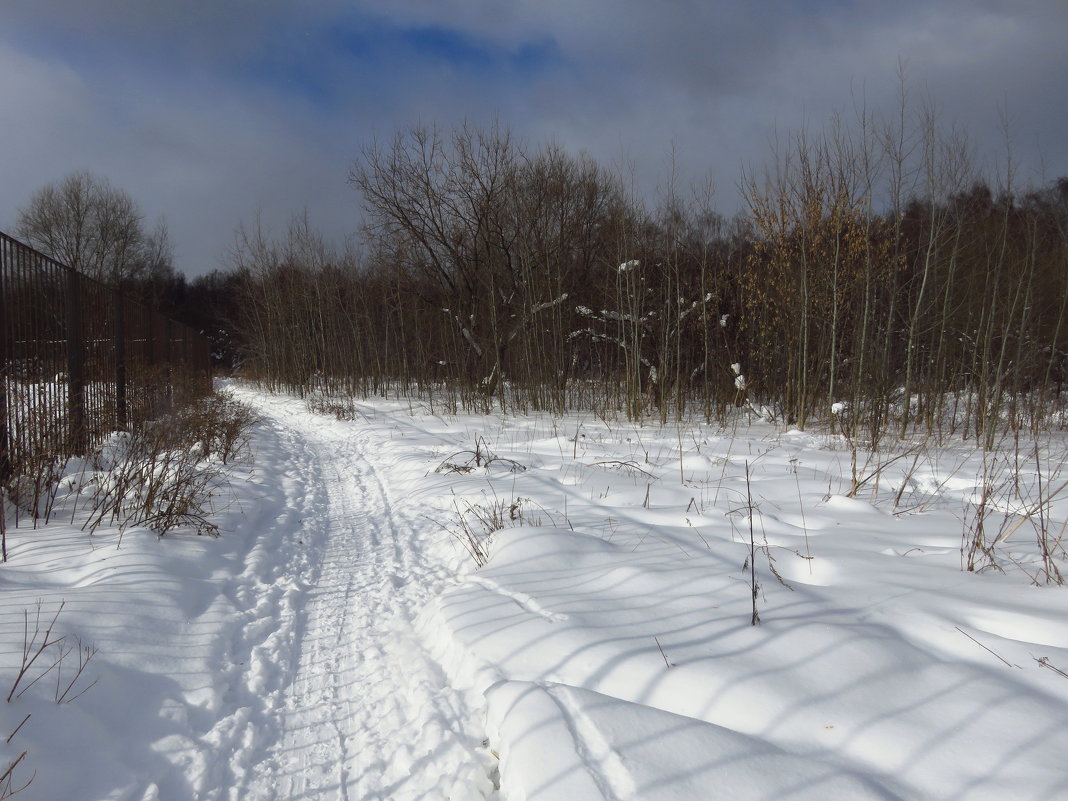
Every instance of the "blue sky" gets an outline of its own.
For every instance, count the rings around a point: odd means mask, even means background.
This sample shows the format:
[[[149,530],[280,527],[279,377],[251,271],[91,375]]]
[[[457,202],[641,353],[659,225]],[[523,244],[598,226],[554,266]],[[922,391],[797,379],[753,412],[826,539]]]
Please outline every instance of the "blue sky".
[[[222,265],[235,228],[258,217],[274,231],[306,208],[313,222],[336,242],[357,232],[361,217],[359,198],[345,178],[361,147],[415,124],[502,123],[531,148],[550,141],[623,172],[642,194],[653,198],[668,178],[672,161],[681,184],[714,182],[719,210],[730,214],[739,207],[737,184],[743,167],[757,169],[768,160],[772,140],[800,126],[820,128],[836,109],[848,117],[860,98],[872,109],[894,113],[902,62],[911,96],[928,98],[944,121],[967,130],[977,159],[993,169],[1004,162],[1006,128],[1021,182],[1039,182],[1068,173],[1068,9],[1063,0],[824,1],[558,0],[495,2],[487,0],[195,0],[5,0],[0,33],[0,229],[11,230],[18,209],[36,189],[76,169],[89,169],[130,192],[151,222],[162,214],[170,226],[178,266],[192,276]]]

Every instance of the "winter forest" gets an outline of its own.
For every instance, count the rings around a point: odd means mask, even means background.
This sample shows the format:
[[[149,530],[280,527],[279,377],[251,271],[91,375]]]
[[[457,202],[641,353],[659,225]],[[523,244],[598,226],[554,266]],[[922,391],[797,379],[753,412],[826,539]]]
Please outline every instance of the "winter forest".
[[[550,146],[523,146],[503,128],[414,129],[360,153],[348,178],[366,206],[369,222],[356,247],[340,248],[322,240],[309,219],[297,217],[288,231],[273,235],[253,225],[239,231],[230,269],[181,288],[200,308],[205,297],[223,317],[214,324],[236,334],[226,353],[245,374],[290,391],[412,392],[434,398],[447,409],[588,410],[599,414],[723,420],[732,407],[753,406],[790,425],[826,422],[871,441],[917,429],[992,443],[1006,429],[1062,426],[1068,355],[1068,178],[1038,187],[1016,187],[1009,156],[1001,174],[979,173],[963,136],[942,130],[932,115],[905,116],[899,126],[869,118],[850,130],[838,121],[823,133],[790,135],[768,165],[740,176],[747,208],[729,220],[716,213],[713,187],[693,189],[684,176],[670,176],[655,202],[634,196],[625,179],[588,158]]]

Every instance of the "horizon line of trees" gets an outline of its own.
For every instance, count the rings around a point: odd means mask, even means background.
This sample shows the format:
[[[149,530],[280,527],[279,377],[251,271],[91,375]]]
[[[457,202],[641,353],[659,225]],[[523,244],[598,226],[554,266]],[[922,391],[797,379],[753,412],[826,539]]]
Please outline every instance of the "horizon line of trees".
[[[710,190],[684,198],[672,187],[654,209],[626,190],[625,182],[585,156],[573,156],[552,145],[528,151],[503,128],[416,128],[362,151],[349,178],[363,196],[368,215],[363,251],[336,251],[301,217],[276,241],[257,228],[240,231],[233,264],[245,372],[278,389],[353,393],[412,392],[442,399],[453,408],[569,409],[671,419],[697,410],[711,421],[739,404],[760,404],[798,427],[820,418],[874,438],[919,427],[989,439],[1008,427],[1047,427],[1062,410],[1068,373],[1068,178],[1017,194],[1010,170],[997,183],[976,171],[960,135],[943,133],[926,111],[912,128],[866,119],[851,133],[836,121],[825,135],[795,135],[764,173],[742,176],[747,211],[728,221],[713,210]]]

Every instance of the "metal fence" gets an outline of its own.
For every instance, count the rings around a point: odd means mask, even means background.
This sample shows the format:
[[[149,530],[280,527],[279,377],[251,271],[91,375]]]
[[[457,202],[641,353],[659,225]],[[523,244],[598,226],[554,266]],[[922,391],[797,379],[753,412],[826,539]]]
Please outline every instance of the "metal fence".
[[[161,412],[179,393],[208,391],[211,382],[210,345],[205,336],[128,298],[118,290],[87,277],[0,232],[0,481],[36,458],[84,453],[112,432],[126,429]]]

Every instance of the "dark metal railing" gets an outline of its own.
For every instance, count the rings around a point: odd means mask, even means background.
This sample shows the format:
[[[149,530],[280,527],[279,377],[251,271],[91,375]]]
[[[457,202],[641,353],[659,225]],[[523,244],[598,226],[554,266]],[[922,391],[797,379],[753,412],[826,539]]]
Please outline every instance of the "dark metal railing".
[[[177,394],[208,392],[211,380],[210,345],[205,336],[123,295],[121,291],[83,275],[0,232],[0,482],[17,472],[20,464],[41,456],[84,454],[111,433],[152,418],[173,403]]]

